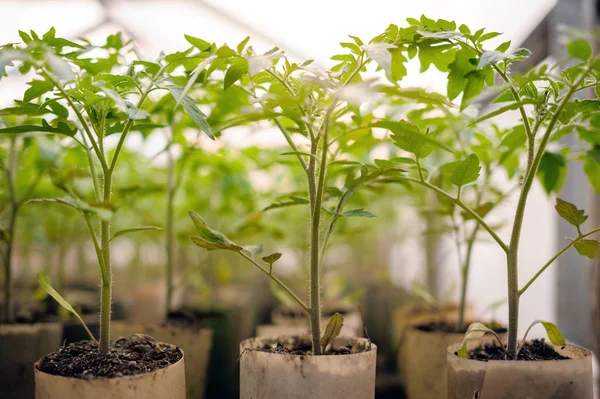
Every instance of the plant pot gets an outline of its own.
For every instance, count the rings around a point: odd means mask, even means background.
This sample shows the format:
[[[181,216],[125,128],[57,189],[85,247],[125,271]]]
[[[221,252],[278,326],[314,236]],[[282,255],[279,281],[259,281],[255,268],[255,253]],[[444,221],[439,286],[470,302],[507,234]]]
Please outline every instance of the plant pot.
[[[448,381],[448,399],[454,399],[473,398],[476,390],[479,394],[478,398],[487,399],[530,398],[535,399],[593,399],[592,353],[588,350],[572,345],[561,347],[554,346],[554,350],[560,354],[572,358],[568,360],[520,361],[490,361],[486,362],[460,358],[455,354],[461,344],[454,344],[447,347]]]
[[[323,399],[327,398],[362,399],[373,399],[375,392],[376,357],[377,349],[375,345],[371,345],[371,350],[345,355],[335,355],[313,356],[268,353],[256,350],[266,344],[283,340],[290,337],[280,337],[278,338],[253,338],[243,341],[240,346],[240,399]],[[338,337],[333,342],[334,348],[349,344],[355,347],[369,345],[367,339]]]
[[[399,366],[408,399],[435,399],[446,398],[447,392],[447,384],[446,353],[448,346],[462,341],[465,333],[426,332],[421,330],[414,325],[407,328],[399,349],[401,356]],[[484,343],[496,342],[494,336],[488,334],[481,338],[468,341],[468,350]],[[502,340],[505,334],[499,334]]]
[[[57,349],[61,345],[62,331],[62,325],[56,321],[52,323],[18,324],[0,324],[0,392],[2,397],[18,399],[24,398],[28,399],[34,396],[34,378],[33,365],[42,356]]]
[[[150,336],[156,339],[157,341],[168,342],[182,349],[185,353],[185,372],[187,399],[201,399],[205,397],[206,379],[209,357],[211,352],[212,340],[212,330],[205,328],[199,328],[195,326],[186,327],[182,326],[144,325],[134,323],[122,322],[112,322],[113,337],[117,338],[137,333],[142,333]]]
[[[110,398],[145,399],[186,399],[184,356],[179,361],[167,367],[155,371],[132,376],[128,376],[116,378],[100,378],[86,379],[60,376],[49,374],[39,370],[36,362],[35,373],[35,399],[106,399]]]
[[[260,325],[257,327],[256,336],[259,337],[275,337],[287,335],[305,335],[309,332],[307,327],[303,325],[283,325],[268,324],[264,325]]]
[[[347,308],[337,309],[330,311],[331,315],[322,317],[321,324],[323,331],[326,326],[331,316],[338,310],[344,317],[344,322],[340,336],[346,336],[361,337],[363,334],[363,324],[359,308],[349,307]],[[285,308],[283,307],[277,307],[272,314],[272,321],[274,325],[283,326],[295,326],[300,328],[292,334],[295,335],[308,334],[309,331],[308,317],[303,313],[294,314]]]

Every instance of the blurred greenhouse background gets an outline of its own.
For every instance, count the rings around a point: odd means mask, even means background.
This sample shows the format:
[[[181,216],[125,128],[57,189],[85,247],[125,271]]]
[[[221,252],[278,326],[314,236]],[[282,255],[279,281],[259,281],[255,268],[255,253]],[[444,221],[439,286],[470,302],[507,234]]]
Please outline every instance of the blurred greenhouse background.
[[[102,41],[108,35],[121,31],[125,37],[134,39],[142,58],[149,59],[187,47],[184,34],[234,46],[248,36],[259,53],[277,46],[293,61],[315,60],[316,65],[331,66],[335,62],[329,59],[349,33],[367,39],[383,31],[390,23],[402,24],[407,17],[426,15],[504,33],[502,37],[490,40],[490,47],[511,39],[513,49],[524,47],[532,49],[534,61],[557,56],[561,39],[557,28],[563,24],[586,30],[593,29],[596,11],[594,0],[512,0],[328,1],[307,0],[298,2],[267,0],[241,1],[215,0],[163,1],[127,0],[0,0],[0,43],[19,42],[18,30],[44,32],[55,26],[58,35],[69,39],[80,37]],[[272,193],[283,185],[297,188],[299,179],[283,175],[280,165],[267,155],[287,151],[286,142],[273,127],[256,132],[241,127],[229,130],[216,142],[202,136],[197,143],[201,151],[190,160],[194,181],[185,181],[181,189],[188,194],[190,203],[177,203],[179,209],[206,209],[223,225],[245,225],[248,239],[278,240],[277,218],[256,216],[274,199]],[[364,276],[374,270],[379,278],[386,280],[398,295],[423,296],[426,291],[442,301],[451,301],[458,293],[459,268],[452,238],[442,236],[438,250],[428,254],[420,245],[428,228],[418,214],[407,211],[402,198],[393,199],[392,204],[371,207],[382,220],[374,222],[379,232],[375,239],[368,234],[370,220],[349,227],[348,243],[341,232],[328,258],[335,268],[350,271],[346,279],[331,285],[347,295],[375,295]],[[523,333],[532,319],[553,320],[576,343],[594,348],[593,326],[595,302],[593,262],[574,256],[566,256],[537,282],[521,301],[520,326]],[[135,309],[132,319],[143,322],[160,321],[164,311],[163,265],[166,259],[162,239],[146,232],[142,244],[133,239],[114,242],[115,272],[122,276],[116,282],[116,297],[126,309]],[[55,279],[66,272],[71,283],[89,281],[97,277],[93,248],[86,238],[73,242],[80,234],[78,222],[46,210],[42,229],[35,230],[36,215],[29,222],[38,235],[25,239],[34,241],[37,251],[19,254],[15,264],[17,278],[48,270]],[[175,283],[192,287],[177,293],[219,302],[235,296],[240,303],[257,292],[268,292],[268,283],[250,265],[236,264],[234,258],[201,254],[193,248],[189,251],[181,245]],[[521,277],[526,280],[557,250],[559,241],[566,235],[553,208],[554,201],[536,181],[527,211],[521,257]],[[476,244],[468,296],[476,306],[475,313],[507,322],[505,256],[500,249],[484,240]],[[122,217],[152,221],[158,209],[151,186],[164,182],[168,153],[161,153],[167,142],[166,132],[156,131],[148,139],[139,134],[130,134],[125,145],[129,150],[122,163],[135,165],[139,156],[152,157],[153,170],[136,173],[135,166],[123,180],[149,189],[147,197],[132,199]],[[418,86],[445,94],[446,78],[433,69],[419,75],[419,62],[410,62],[408,77],[401,82],[402,87]],[[600,203],[585,186],[581,171],[574,167],[563,198],[594,204],[593,218],[600,221]],[[21,98],[28,76],[16,76],[0,81],[0,109]],[[516,195],[494,211],[490,219],[496,225],[512,219]],[[282,260],[279,271],[283,276],[296,274],[303,260],[292,256]],[[516,110],[495,121],[500,125],[513,123],[518,117]],[[174,222],[181,235],[191,228],[188,218]],[[304,222],[300,211],[285,223]],[[433,257],[436,270],[427,270],[427,256]],[[505,225],[499,234],[507,238],[510,225]],[[285,245],[293,248],[294,238],[288,237]],[[43,248],[43,243],[53,242],[54,248]],[[242,220],[248,212],[257,219]],[[221,285],[230,287],[216,292],[215,287]]]

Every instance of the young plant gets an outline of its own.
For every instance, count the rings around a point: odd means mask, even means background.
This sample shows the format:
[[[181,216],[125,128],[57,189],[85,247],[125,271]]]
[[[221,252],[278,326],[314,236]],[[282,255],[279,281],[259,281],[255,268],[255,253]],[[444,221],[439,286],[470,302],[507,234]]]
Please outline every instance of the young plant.
[[[3,290],[4,294],[0,323],[11,323],[15,321],[14,315],[12,289],[12,278],[14,251],[19,217],[24,204],[33,198],[37,187],[50,166],[57,160],[56,143],[52,143],[43,137],[37,138],[30,136],[18,136],[9,132],[1,135],[2,145],[0,156],[0,167],[2,171],[3,191],[3,198],[0,204],[0,213],[5,219],[0,230],[0,241],[3,246],[1,253],[3,262],[4,280]],[[8,108],[0,111],[0,128],[4,131],[18,128],[28,123],[27,118],[28,112],[35,110],[35,106],[29,108],[29,111]],[[10,114],[20,115],[11,118]]]
[[[0,49],[0,77],[4,76],[7,68],[20,61],[19,72],[35,74],[22,100],[10,112],[22,115],[26,110],[36,117],[36,123],[0,129],[1,134],[18,134],[37,132],[66,136],[87,155],[92,189],[86,192],[66,180],[61,188],[69,195],[63,198],[36,199],[35,201],[64,204],[74,209],[82,215],[94,245],[101,276],[100,349],[104,352],[109,351],[112,288],[111,241],[124,234],[146,230],[156,230],[156,227],[134,227],[111,233],[111,223],[117,208],[112,197],[116,166],[129,132],[153,129],[161,125],[145,122],[151,115],[143,109],[149,95],[156,96],[155,92],[175,98],[201,129],[210,134],[203,114],[186,94],[187,88],[178,86],[166,71],[173,70],[179,65],[198,64],[207,58],[208,54],[191,54],[193,50],[161,56],[155,63],[137,59],[131,42],[124,42],[120,34],[109,36],[103,46],[95,46],[84,39],[77,43],[57,37],[54,28],[44,34],[19,32],[24,44],[7,44]],[[39,280],[43,288],[48,286],[41,275]],[[116,147],[111,148],[109,142],[116,138]],[[94,225],[97,220],[99,229]]]
[[[351,41],[341,45],[350,51],[332,58],[340,62],[329,71],[314,67],[310,61],[299,64],[289,62],[277,48],[259,55],[244,41],[234,50],[225,52],[220,56],[228,67],[224,79],[224,89],[241,88],[248,94],[254,105],[240,110],[240,118],[250,122],[268,118],[281,133],[291,149],[280,156],[294,157],[305,179],[307,190],[301,193],[290,193],[279,202],[281,206],[308,205],[309,221],[308,269],[309,275],[309,299],[307,304],[274,274],[274,265],[282,255],[278,252],[256,259],[263,247],[244,247],[233,242],[222,234],[210,228],[198,214],[190,212],[199,235],[191,238],[195,244],[208,250],[224,249],[236,252],[253,264],[269,277],[307,314],[310,321],[312,351],[314,355],[321,355],[326,348],[321,343],[321,302],[323,261],[330,237],[340,219],[347,217],[373,217],[372,213],[360,208],[346,211],[346,207],[356,191],[398,174],[401,170],[395,166],[368,166],[357,160],[368,154],[373,145],[380,142],[371,132],[377,124],[372,111],[380,97],[378,92],[385,89],[363,78],[367,65],[374,59],[393,83],[403,76],[403,72],[391,69],[387,46],[382,43],[365,44],[358,38],[352,37]],[[326,331],[336,331],[335,325],[340,318],[334,317]]]
[[[527,199],[536,176],[540,176],[547,191],[554,191],[558,189],[566,167],[565,153],[549,151],[549,144],[558,145],[557,140],[576,131],[580,138],[593,146],[592,150],[575,154],[585,165],[586,172],[593,186],[597,189],[599,165],[595,157],[597,142],[590,131],[600,110],[597,99],[582,100],[574,99],[576,94],[598,86],[599,59],[592,56],[592,49],[584,39],[574,39],[567,46],[572,66],[560,71],[561,62],[553,66],[543,65],[532,69],[522,76],[514,76],[510,71],[510,65],[529,56],[529,51],[521,49],[509,53],[510,42],[501,43],[495,50],[485,50],[484,43],[500,34],[493,32],[486,33],[483,29],[473,32],[466,26],[443,20],[434,21],[424,16],[419,20],[408,18],[409,27],[400,29],[392,24],[384,35],[385,41],[409,58],[419,56],[423,71],[433,65],[443,72],[448,72],[448,97],[452,100],[462,94],[460,112],[472,104],[486,86],[493,86],[496,75],[503,81],[503,85],[494,87],[495,101],[500,107],[474,120],[473,125],[514,109],[521,115],[521,125],[510,130],[501,138],[516,148],[526,148],[526,163],[521,169],[522,180],[509,243],[503,240],[492,225],[485,220],[485,214],[473,207],[465,189],[479,180],[482,161],[476,152],[470,154],[458,163],[451,165],[451,182],[457,189],[453,192],[436,185],[422,172],[420,161],[426,135],[417,128],[404,124],[404,128],[412,131],[411,135],[421,138],[410,143],[418,171],[418,176],[404,175],[401,181],[425,187],[437,193],[439,197],[453,204],[475,220],[492,238],[507,256],[509,320],[507,353],[510,359],[516,359],[519,306],[520,298],[537,278],[562,254],[573,246],[582,255],[594,258],[598,252],[599,241],[588,238],[600,230],[594,229],[584,233],[581,228],[588,216],[573,204],[557,199],[556,209],[559,215],[575,227],[577,235],[555,255],[521,288],[518,283],[518,253]],[[575,150],[564,145],[564,151],[572,154]],[[398,57],[400,64],[407,57]]]

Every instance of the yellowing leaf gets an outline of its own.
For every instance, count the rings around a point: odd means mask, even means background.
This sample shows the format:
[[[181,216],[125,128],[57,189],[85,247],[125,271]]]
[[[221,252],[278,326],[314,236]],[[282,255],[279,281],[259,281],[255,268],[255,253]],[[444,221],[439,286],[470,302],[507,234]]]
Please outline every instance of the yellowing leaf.
[[[328,323],[326,328],[320,340],[320,343],[322,347],[323,353],[327,347],[340,333],[343,325],[344,319],[341,314],[336,312],[331,318]]]

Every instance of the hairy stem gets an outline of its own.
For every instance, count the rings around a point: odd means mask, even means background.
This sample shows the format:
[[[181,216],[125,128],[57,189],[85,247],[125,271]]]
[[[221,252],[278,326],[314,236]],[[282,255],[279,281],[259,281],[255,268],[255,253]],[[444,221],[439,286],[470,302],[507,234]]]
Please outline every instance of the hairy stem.
[[[551,135],[561,113],[575,91],[575,89],[583,80],[588,72],[584,72],[574,83],[569,89],[557,107],[552,116],[546,130],[528,170],[526,170],[525,179],[521,191],[516,209],[507,258],[508,292],[509,319],[508,334],[508,341],[507,350],[510,358],[516,359],[518,342],[517,334],[518,330],[519,298],[518,275],[518,253],[522,228],[527,200],[531,188],[537,172],[544,152]]]
[[[105,278],[102,279],[101,296],[100,335],[100,347],[103,352],[108,352],[110,343],[110,327],[111,315],[112,293],[112,279],[111,256],[110,230],[111,226],[110,221],[101,220],[101,237],[102,255],[105,273]],[[103,200],[105,204],[109,204],[111,200],[112,182],[112,172],[108,171],[104,174],[103,189]]]
[[[17,164],[16,143],[16,137],[12,136],[8,157],[8,164],[5,169],[9,197],[10,215],[7,228],[6,249],[4,252],[4,272],[5,276],[4,287],[4,308],[3,313],[4,321],[9,323],[14,322],[14,316],[12,306],[12,255],[14,247],[14,238],[16,231],[16,222],[19,209],[19,203],[16,196],[15,187],[15,181]]]
[[[173,285],[173,269],[175,252],[174,241],[174,199],[176,190],[175,183],[174,161],[170,146],[167,151],[168,166],[167,169],[167,203],[166,226],[166,251],[167,255],[166,274],[166,282],[167,286],[166,297],[166,311],[169,312],[172,307]],[[172,143],[174,133],[172,128],[171,131],[171,141]]]
[[[470,268],[474,244],[476,240],[477,234],[480,226],[478,223],[473,229],[472,233],[469,237],[467,242],[466,255],[464,264],[461,271],[462,279],[460,299],[459,306],[459,319],[457,327],[459,329],[456,331],[462,331],[465,325],[466,293],[467,295],[468,281]]]

